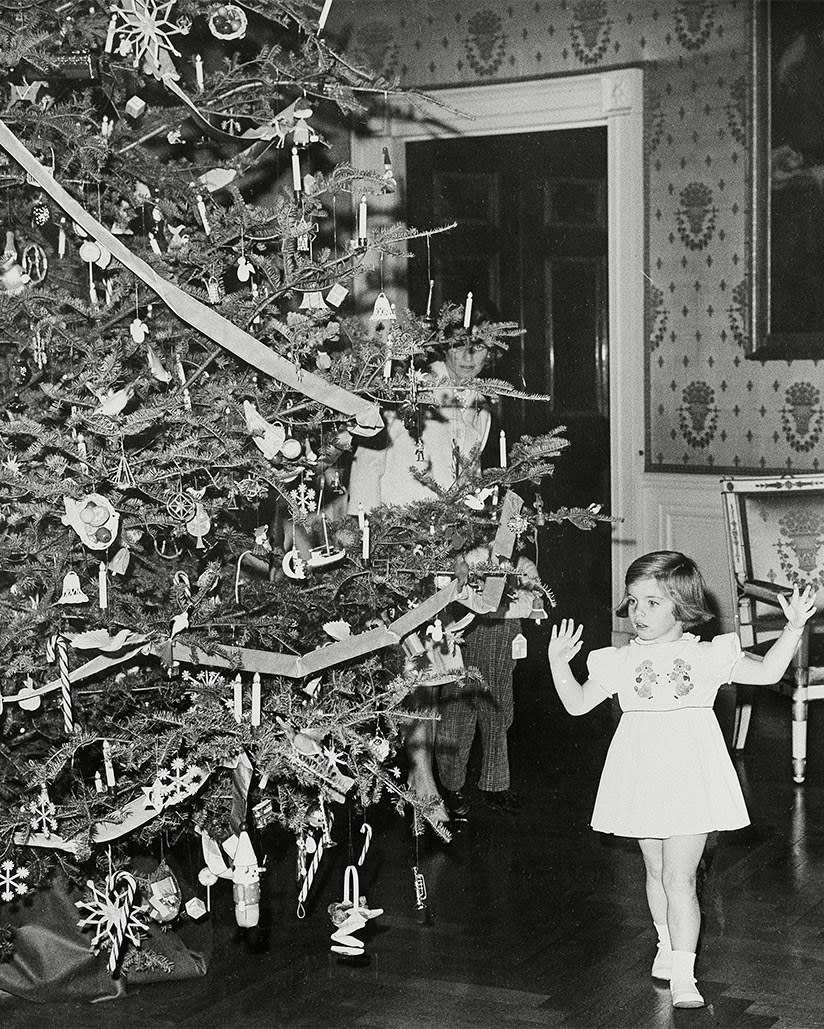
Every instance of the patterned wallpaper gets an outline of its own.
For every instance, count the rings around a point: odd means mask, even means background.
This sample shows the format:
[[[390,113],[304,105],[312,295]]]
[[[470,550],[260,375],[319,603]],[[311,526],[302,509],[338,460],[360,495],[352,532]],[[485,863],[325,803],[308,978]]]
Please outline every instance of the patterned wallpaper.
[[[821,438],[824,431],[824,362],[747,360],[750,277],[747,248],[750,195],[748,100],[751,71],[751,0],[513,0],[509,4],[480,0],[337,0],[329,25],[350,32],[353,45],[373,66],[398,77],[404,85],[427,87],[535,78],[631,64],[644,66],[647,173],[647,456],[649,470],[705,472],[820,471]]]

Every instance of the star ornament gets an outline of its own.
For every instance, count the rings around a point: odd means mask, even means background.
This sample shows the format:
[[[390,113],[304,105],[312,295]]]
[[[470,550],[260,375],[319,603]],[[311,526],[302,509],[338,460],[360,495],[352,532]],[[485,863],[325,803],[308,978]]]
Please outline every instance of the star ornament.
[[[117,19],[117,31],[121,37],[121,45],[127,44],[134,59],[135,66],[141,65],[143,71],[159,79],[168,76],[175,79],[179,78],[170,55],[181,56],[171,41],[171,37],[185,32],[185,28],[170,19],[170,12],[176,0],[159,3],[154,0],[120,0],[121,6],[113,8],[113,13]]]

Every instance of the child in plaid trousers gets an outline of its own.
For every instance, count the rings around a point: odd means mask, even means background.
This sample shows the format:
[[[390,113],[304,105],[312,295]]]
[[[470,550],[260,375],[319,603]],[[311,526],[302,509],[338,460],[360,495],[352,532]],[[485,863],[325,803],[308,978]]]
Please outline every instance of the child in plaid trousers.
[[[453,819],[465,819],[469,812],[469,803],[464,791],[469,756],[476,733],[481,737],[481,766],[477,785],[482,800],[493,809],[512,812],[519,808],[520,801],[510,788],[508,732],[512,724],[514,707],[513,676],[515,665],[513,642],[521,630],[521,619],[529,614],[532,604],[532,593],[521,589],[515,600],[489,615],[477,616],[465,631],[462,647],[465,667],[478,669],[484,683],[449,683],[441,688],[440,717],[436,730],[435,751],[438,773],[445,801]],[[531,560],[521,555],[515,568],[523,580],[539,581],[538,570]],[[483,547],[466,555],[468,565],[490,561],[490,552]]]

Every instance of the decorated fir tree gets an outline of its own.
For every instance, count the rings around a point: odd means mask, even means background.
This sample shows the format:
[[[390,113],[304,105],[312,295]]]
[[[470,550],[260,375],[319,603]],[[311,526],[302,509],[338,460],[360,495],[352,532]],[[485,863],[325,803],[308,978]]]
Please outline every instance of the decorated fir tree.
[[[367,253],[399,254],[415,232],[400,225],[370,230],[369,197],[394,189],[390,159],[378,170],[331,162],[333,130],[399,87],[348,61],[323,34],[329,3],[118,0],[110,7],[38,0],[3,6],[0,183],[5,194],[5,243],[0,274],[3,416],[0,425],[0,869],[0,903],[48,886],[56,862],[80,881],[104,879],[89,898],[84,922],[116,970],[124,939],[140,940],[139,915],[113,936],[98,917],[107,896],[128,913],[137,909],[127,861],[134,842],[198,834],[210,873],[234,880],[240,924],[253,922],[258,861],[248,832],[274,821],[295,835],[304,865],[295,893],[305,900],[337,804],[367,808],[388,791],[394,803],[428,809],[394,774],[409,693],[437,661],[456,666],[459,640],[447,626],[434,651],[425,631],[456,598],[484,611],[484,570],[506,591],[518,585],[512,565],[481,568],[472,581],[453,578],[457,554],[493,540],[502,556],[553,519],[592,527],[598,512],[525,508],[514,487],[539,483],[566,442],[558,433],[511,445],[505,466],[481,472],[469,461],[446,492],[432,482],[433,500],[372,511],[368,523],[342,514],[348,456],[355,440],[381,431],[383,407],[399,408],[413,430],[438,384],[425,369],[432,349],[469,336],[502,346],[518,329],[507,323],[474,327],[465,309],[448,303],[434,320],[388,308],[358,321],[348,299]],[[520,394],[493,379],[472,385],[486,394]]]

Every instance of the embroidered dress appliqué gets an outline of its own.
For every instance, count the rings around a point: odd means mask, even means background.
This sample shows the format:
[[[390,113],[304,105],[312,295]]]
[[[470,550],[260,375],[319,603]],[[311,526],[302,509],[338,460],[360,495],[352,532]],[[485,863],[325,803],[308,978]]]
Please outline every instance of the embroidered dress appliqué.
[[[691,679],[689,674],[691,667],[687,662],[679,658],[674,660],[672,671],[667,675],[670,682],[674,687],[674,695],[677,699],[686,695],[694,688],[694,684]]]
[[[645,660],[635,669],[635,691],[641,699],[652,699],[653,693],[653,688],[657,679],[653,664],[650,660]]]
[[[636,667],[634,677],[635,681],[634,690],[641,699],[652,700],[656,684],[663,683],[663,676],[659,676],[656,672],[652,661],[648,659],[642,662]],[[674,689],[674,698],[679,699],[689,694],[695,687],[690,675],[691,665],[682,658],[675,658],[673,662],[671,671],[665,676]]]

